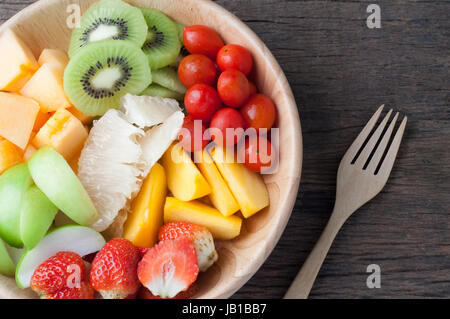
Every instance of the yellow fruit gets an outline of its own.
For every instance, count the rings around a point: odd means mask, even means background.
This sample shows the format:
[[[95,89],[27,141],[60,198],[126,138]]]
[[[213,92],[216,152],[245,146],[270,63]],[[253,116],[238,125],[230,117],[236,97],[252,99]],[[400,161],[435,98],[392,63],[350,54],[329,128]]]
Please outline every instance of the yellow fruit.
[[[94,118],[95,117],[88,116],[83,113],[73,106],[67,109],[67,110],[73,114],[76,117],[84,124],[89,124],[93,122]]]
[[[193,162],[189,155],[183,150],[179,144],[175,143],[167,150],[162,159],[162,164],[164,167],[167,175],[168,187],[174,196],[179,199],[185,201],[189,201],[209,195],[211,192],[211,187],[207,182]]]
[[[12,30],[8,29],[0,35],[0,61],[0,90],[15,92],[18,92],[31,77],[35,71],[40,67],[31,51],[26,45]]]
[[[33,129],[33,132],[37,133],[43,127],[53,114],[54,113],[46,113],[39,111],[36,118]]]
[[[163,224],[164,210],[164,205],[167,193],[167,184],[166,175],[163,167],[157,163],[152,169],[150,173],[144,182],[143,186],[138,196],[134,201],[132,205],[132,209],[124,226],[124,230],[123,237],[129,240],[138,247],[149,248],[156,244],[159,230]]]
[[[40,104],[42,112],[46,113],[55,111],[61,108],[69,108],[71,105],[65,94],[63,86],[63,82],[64,68],[57,63],[46,63],[39,68],[39,69],[22,89],[20,92],[22,95],[33,99]]]
[[[164,223],[179,222],[188,222],[204,226],[211,232],[214,238],[226,240],[232,239],[240,235],[242,223],[242,219],[236,216],[225,217],[216,209],[196,201],[188,202],[181,201],[172,197],[167,197],[164,209]]]
[[[81,156],[82,150],[81,150],[68,162],[70,166],[76,175],[77,173],[78,175],[79,165],[79,160]]]
[[[24,150],[28,144],[30,137],[39,109],[39,105],[31,99],[17,95],[18,94],[0,92],[0,135]]]
[[[1,174],[10,168],[21,163],[23,161],[22,157],[23,151],[15,145],[7,140],[0,137],[0,174]]]
[[[29,144],[25,150],[23,157],[24,161],[26,161],[27,162],[34,154],[37,150],[32,144]]]
[[[240,207],[234,197],[225,181],[221,175],[218,169],[207,151],[203,151],[195,154],[197,165],[200,171],[206,179],[212,189],[212,191],[209,197],[214,207],[218,209],[224,216],[230,216],[239,211]]]
[[[60,50],[52,49],[44,49],[41,54],[38,60],[38,62],[40,66],[44,65],[46,63],[56,63],[60,64],[63,68],[65,68],[69,62],[69,58],[66,53]]]
[[[70,161],[75,155],[81,151],[88,136],[88,132],[81,122],[78,119],[65,109],[59,109],[48,121],[41,129],[33,140],[33,145],[38,149],[44,146],[51,146],[55,148],[57,152],[64,156],[67,161]]]
[[[210,152],[221,174],[224,178],[236,199],[239,204],[242,213],[245,218],[248,218],[270,205],[269,194],[267,188],[260,174],[258,174],[248,169],[245,165],[238,163],[221,148],[220,147],[216,147]]]

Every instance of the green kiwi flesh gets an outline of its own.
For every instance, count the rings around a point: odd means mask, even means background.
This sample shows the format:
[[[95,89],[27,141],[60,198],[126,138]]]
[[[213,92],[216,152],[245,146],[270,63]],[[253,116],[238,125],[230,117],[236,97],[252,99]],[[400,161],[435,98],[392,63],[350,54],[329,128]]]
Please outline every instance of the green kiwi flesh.
[[[169,65],[174,62],[180,53],[181,45],[179,37],[177,24],[161,12],[154,9],[141,8],[143,15],[148,27],[148,33],[147,38],[143,46],[143,52],[147,55],[150,66],[152,70],[160,69]]]
[[[80,26],[74,29],[72,35],[69,50],[69,56],[72,57],[90,43],[108,39],[133,42],[138,47],[142,46],[146,40],[148,31],[146,22],[140,9],[132,6],[120,0],[103,0],[90,7],[82,17],[80,22]]]
[[[154,84],[150,85],[147,89],[142,92],[141,95],[157,97],[168,98],[174,99],[180,101],[184,100],[184,95],[180,93],[176,92],[164,87],[154,83]]]
[[[153,82],[171,90],[177,92],[181,94],[185,94],[187,90],[180,80],[176,71],[176,70],[171,67],[167,67],[152,71],[152,76]]]
[[[143,51],[129,42],[110,40],[98,41],[87,46],[71,59],[65,71],[64,78],[64,85],[65,91],[69,99],[77,109],[89,116],[102,116],[110,109],[119,107],[121,97],[128,93],[138,95],[152,83],[152,75],[147,58]]]

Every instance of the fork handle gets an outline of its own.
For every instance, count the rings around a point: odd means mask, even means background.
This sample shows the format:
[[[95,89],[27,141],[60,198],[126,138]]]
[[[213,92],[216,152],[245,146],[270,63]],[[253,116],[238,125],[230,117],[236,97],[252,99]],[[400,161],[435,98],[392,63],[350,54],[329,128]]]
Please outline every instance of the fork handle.
[[[334,240],[345,220],[338,215],[335,209],[321,236],[296,277],[283,299],[307,299],[321,267]]]

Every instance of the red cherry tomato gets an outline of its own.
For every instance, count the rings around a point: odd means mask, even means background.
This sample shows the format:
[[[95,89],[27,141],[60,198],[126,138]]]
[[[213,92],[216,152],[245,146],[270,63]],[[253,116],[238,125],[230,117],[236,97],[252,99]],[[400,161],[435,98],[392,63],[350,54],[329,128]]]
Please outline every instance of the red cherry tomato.
[[[258,91],[256,86],[253,82],[249,81],[250,93],[250,97],[254,95],[255,93],[256,95]]]
[[[215,85],[218,73],[215,64],[211,59],[204,55],[194,54],[190,55],[183,59],[179,66],[178,70],[178,74],[179,78],[184,85],[188,88],[196,84],[200,83],[207,84],[212,86]]]
[[[183,41],[186,48],[190,53],[195,54],[202,54],[207,56],[215,60],[219,51],[224,45],[224,43],[220,36],[212,29],[206,26],[200,25],[196,25],[192,26],[184,27],[183,36]]]
[[[206,124],[210,122],[214,114],[221,108],[222,104],[219,96],[216,90],[212,87],[208,85],[204,84],[196,84],[187,91],[185,98],[185,105],[188,112],[193,119],[203,120]]]
[[[264,137],[256,135],[252,135],[247,139],[241,141],[238,148],[238,159],[241,161],[245,161],[245,165],[251,170],[255,172],[262,173],[271,167],[272,163],[275,163],[275,151],[273,147],[269,141]]]
[[[231,69],[222,73],[218,80],[217,86],[219,94],[223,102],[228,106],[236,108],[242,107],[248,99],[250,95],[250,88],[249,83],[245,75],[241,72],[237,70],[231,70]]]
[[[276,109],[275,105],[272,100],[268,97],[264,95],[260,94],[256,94],[252,96],[251,95],[250,99],[241,110],[241,113],[246,122],[248,126],[257,129],[262,129],[264,128],[270,130],[273,126],[275,121],[276,115]]]
[[[207,145],[209,141],[205,133],[207,128],[198,120],[194,120],[190,117],[186,117],[181,131],[180,132],[178,139],[182,147],[187,151],[192,153],[198,151],[203,150]]]
[[[213,141],[217,144],[221,146],[232,146],[238,143],[244,134],[244,130],[245,122],[240,113],[236,110],[232,108],[223,108],[216,113],[213,118],[210,125],[210,134]]]
[[[253,59],[249,51],[245,48],[239,45],[234,44],[230,44],[223,47],[219,52],[217,56],[217,62],[221,70],[225,71],[229,69],[236,69],[248,76],[253,68]]]

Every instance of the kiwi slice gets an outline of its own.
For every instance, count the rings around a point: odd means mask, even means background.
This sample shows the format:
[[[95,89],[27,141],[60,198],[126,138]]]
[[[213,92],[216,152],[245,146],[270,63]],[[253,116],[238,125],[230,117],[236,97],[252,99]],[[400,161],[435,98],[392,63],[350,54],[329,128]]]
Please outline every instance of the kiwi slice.
[[[156,97],[169,98],[181,101],[184,99],[184,95],[180,93],[176,92],[164,87],[154,83],[151,85],[145,90],[140,94],[143,95]]]
[[[181,45],[178,34],[178,28],[175,22],[174,22],[160,11],[153,9],[141,8],[143,14],[148,26],[148,32],[147,39],[143,46],[143,52],[147,55],[150,66],[153,69],[159,69],[167,66],[174,62],[180,53]]]
[[[178,37],[180,42],[182,46],[184,45],[183,41],[183,37],[184,29],[185,25],[177,22],[176,25],[177,25],[178,33]]]
[[[90,43],[103,40],[109,39],[125,41],[130,41],[140,48],[147,39],[147,25],[140,9],[132,6],[120,0],[103,0],[90,7],[82,17],[80,23],[80,27],[74,29],[71,40],[69,51],[69,56],[71,57],[77,54],[83,48]]]
[[[91,116],[100,116],[110,109],[119,107],[121,97],[127,93],[134,94],[139,94],[151,84],[152,78],[151,70],[146,56],[141,49],[128,42],[111,40],[106,40],[93,43],[87,46],[71,59],[65,71],[64,78],[64,87],[67,96],[76,108],[85,114]]]
[[[153,82],[171,90],[177,92],[181,94],[185,94],[187,90],[186,88],[179,79],[178,75],[175,69],[171,67],[167,67],[157,70],[153,70],[152,73]]]

